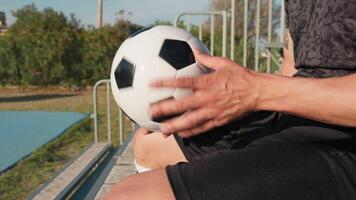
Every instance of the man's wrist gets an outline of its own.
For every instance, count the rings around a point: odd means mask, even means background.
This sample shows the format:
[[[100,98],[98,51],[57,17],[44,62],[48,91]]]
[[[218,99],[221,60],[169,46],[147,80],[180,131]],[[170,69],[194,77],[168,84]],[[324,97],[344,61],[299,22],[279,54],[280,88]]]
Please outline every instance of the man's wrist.
[[[261,73],[254,73],[254,77],[256,81],[256,90],[257,95],[256,104],[256,111],[265,111],[288,112],[288,97],[293,88],[293,81],[291,81],[292,77],[289,77],[277,75]]]

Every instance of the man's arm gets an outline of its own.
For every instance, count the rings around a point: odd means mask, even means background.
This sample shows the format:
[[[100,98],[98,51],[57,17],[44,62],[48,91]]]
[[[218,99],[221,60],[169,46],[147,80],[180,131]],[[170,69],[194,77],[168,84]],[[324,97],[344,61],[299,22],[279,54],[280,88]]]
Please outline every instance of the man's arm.
[[[161,127],[163,133],[169,135],[176,132],[183,137],[190,137],[223,125],[235,119],[255,111],[262,110],[285,112],[323,122],[345,126],[356,127],[356,75],[352,75],[344,77],[319,79],[290,77],[270,74],[265,74],[251,71],[225,58],[213,57],[196,51],[195,54],[198,61],[203,65],[215,69],[213,73],[207,74],[192,78],[191,77],[157,81],[151,85],[157,87],[190,88],[194,91],[194,95],[178,100],[167,100],[151,106],[150,113],[152,117],[167,116],[186,112],[180,117],[163,123]]]
[[[319,121],[332,124],[345,126],[356,127],[356,75],[352,75],[338,78],[313,79],[309,78],[294,78],[263,74],[256,74],[256,79],[259,84],[257,110],[269,110],[289,113]]]
[[[285,39],[283,51],[283,59],[282,66],[280,74],[286,76],[292,76],[296,71],[295,67],[294,52],[294,47],[292,39],[290,34],[288,30],[285,37]]]

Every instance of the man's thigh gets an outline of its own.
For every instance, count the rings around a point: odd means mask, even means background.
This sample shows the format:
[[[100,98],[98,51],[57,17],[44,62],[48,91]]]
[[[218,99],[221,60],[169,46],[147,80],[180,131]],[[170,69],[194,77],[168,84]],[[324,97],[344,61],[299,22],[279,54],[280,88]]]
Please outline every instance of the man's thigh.
[[[164,138],[161,133],[157,132],[150,134],[144,134],[139,131],[134,135],[134,151],[136,160],[139,164],[152,169],[159,167],[162,167],[184,161],[190,161],[196,157],[206,154],[223,150],[231,149],[232,147],[238,145],[241,149],[251,141],[262,137],[266,135],[272,134],[272,127],[278,117],[278,113],[268,112],[257,112],[221,127],[212,130],[197,136],[189,138],[182,138],[176,135]]]
[[[325,157],[329,158],[333,161],[333,153],[326,151],[314,144],[310,143],[277,143],[275,144],[262,145],[236,150],[228,150],[206,154],[188,163],[180,163],[174,166],[170,166],[166,167],[169,180],[174,193],[177,200],[202,199],[208,200],[212,199],[229,200],[233,199],[242,200],[258,199],[269,200],[298,200],[302,199],[325,200],[332,200],[336,199],[345,200],[349,200],[352,195],[344,189],[339,177],[335,176],[335,171],[330,166]],[[336,169],[342,170],[341,164]],[[348,181],[347,178],[342,181]],[[356,187],[351,190],[355,191]]]
[[[276,124],[278,119],[279,113],[271,112],[256,112],[237,120],[230,123],[224,126],[220,127],[190,138],[182,138],[175,134],[175,139],[186,158],[189,161],[193,160],[196,157],[214,152],[225,150],[229,150],[236,147],[243,148],[248,145],[252,141],[257,140],[260,138],[273,134],[274,130],[274,124]]]
[[[136,161],[138,164],[147,168],[154,169],[161,167],[164,167],[168,165],[172,165],[178,162],[182,162],[187,161],[183,154],[174,137],[175,136],[171,136],[167,138],[163,137],[163,134],[159,132],[154,132],[149,134],[145,134],[140,130],[136,132],[133,141],[133,148]]]
[[[166,173],[164,168],[160,168],[151,171],[130,176],[126,178],[113,187],[112,191],[103,199],[105,200],[173,200],[174,196],[168,181]]]

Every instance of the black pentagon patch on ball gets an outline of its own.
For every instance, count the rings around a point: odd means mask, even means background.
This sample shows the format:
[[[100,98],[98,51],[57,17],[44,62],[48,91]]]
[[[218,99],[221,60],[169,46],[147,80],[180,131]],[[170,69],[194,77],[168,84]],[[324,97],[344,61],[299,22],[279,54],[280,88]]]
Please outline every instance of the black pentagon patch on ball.
[[[118,65],[114,73],[117,85],[119,89],[130,87],[131,87],[133,82],[135,69],[135,65],[130,62],[124,58],[123,58]]]
[[[159,56],[167,62],[177,70],[181,69],[195,63],[195,58],[193,52],[188,43],[184,41],[167,39],[164,42],[162,47],[159,53]]]
[[[135,35],[139,35],[139,34],[149,30],[153,28],[152,26],[144,28],[143,28],[137,31],[130,35],[131,38],[137,36]]]

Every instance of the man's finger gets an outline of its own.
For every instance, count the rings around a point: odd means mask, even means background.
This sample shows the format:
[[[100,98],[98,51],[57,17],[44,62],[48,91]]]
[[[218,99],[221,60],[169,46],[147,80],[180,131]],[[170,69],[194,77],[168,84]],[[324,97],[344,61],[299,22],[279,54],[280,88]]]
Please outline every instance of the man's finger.
[[[154,104],[150,105],[149,112],[152,118],[155,118],[163,116],[167,116],[171,115],[178,114],[185,112],[188,110],[193,110],[199,107],[203,102],[205,100],[194,95],[179,100],[171,99]]]
[[[199,49],[195,49],[194,52],[194,54],[198,62],[199,63],[204,66],[209,68],[217,70],[232,66],[234,62],[226,58],[220,57],[211,56],[207,54],[202,53]]]
[[[189,77],[185,77],[183,78],[173,79],[169,79],[154,81],[149,85],[152,87],[163,87],[180,88],[190,88],[194,87],[194,79]]]
[[[199,110],[191,111],[182,116],[162,124],[161,129],[164,134],[170,134],[176,132],[178,132],[195,128],[203,123],[210,120],[213,117],[209,114],[209,110],[205,109],[197,109]]]
[[[188,138],[199,134],[202,133],[206,132],[214,128],[216,128],[216,123],[212,120],[211,120],[206,123],[198,127],[194,128],[190,130],[182,131],[178,132],[178,135],[184,138]]]
[[[151,87],[161,87],[180,88],[190,88],[193,90],[201,89],[205,87],[206,86],[204,82],[201,81],[201,79],[208,75],[199,75],[201,76],[193,77],[183,77],[175,79],[171,79],[161,80],[155,81],[150,84]]]

